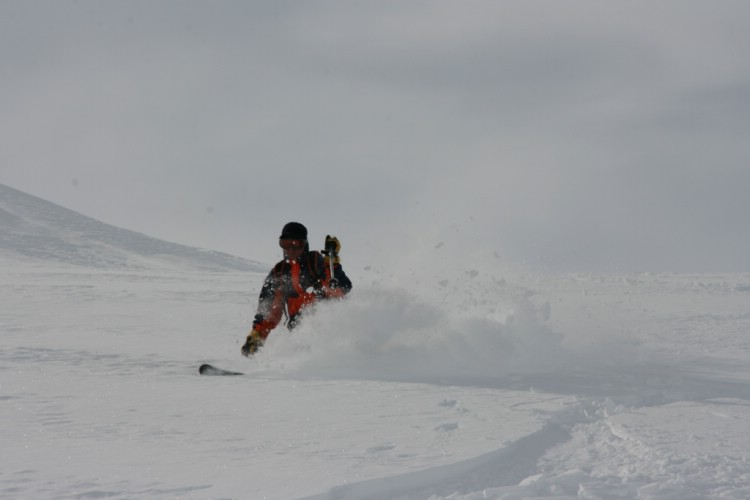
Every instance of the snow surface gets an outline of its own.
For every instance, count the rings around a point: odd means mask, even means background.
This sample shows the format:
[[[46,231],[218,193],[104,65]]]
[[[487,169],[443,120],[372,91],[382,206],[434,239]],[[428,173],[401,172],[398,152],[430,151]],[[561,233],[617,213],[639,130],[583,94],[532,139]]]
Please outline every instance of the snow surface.
[[[264,271],[199,272],[194,266],[142,267],[80,265],[8,253],[0,255],[0,397],[0,494],[1,498],[133,498],[344,499],[361,498],[456,499],[583,498],[750,498],[750,275],[560,275],[514,274],[480,260],[430,274],[431,256],[426,251],[408,274],[348,267],[356,288],[347,300],[319,306],[294,333],[276,329],[261,354],[252,360],[241,357],[238,350],[249,327]],[[236,377],[209,377],[197,375],[203,362],[246,373]]]

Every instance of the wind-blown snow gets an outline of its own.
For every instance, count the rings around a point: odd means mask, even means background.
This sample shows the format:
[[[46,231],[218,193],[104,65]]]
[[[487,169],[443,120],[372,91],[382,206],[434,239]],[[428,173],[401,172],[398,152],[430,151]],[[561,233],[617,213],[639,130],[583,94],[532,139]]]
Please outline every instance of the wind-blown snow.
[[[275,329],[260,355],[248,360],[238,355],[265,271],[206,272],[190,266],[165,269],[87,266],[8,253],[0,259],[0,424],[3,435],[0,462],[0,498],[409,498],[424,499],[597,498],[750,498],[750,374],[749,366],[750,275],[539,275],[507,272],[474,258],[471,267],[450,269],[411,262],[412,270],[387,276],[373,268],[346,268],[356,286],[348,300],[318,306],[293,333]],[[203,361],[246,373],[238,377],[202,377],[196,371]],[[439,262],[439,248],[422,254],[425,264]],[[425,269],[441,269],[439,277]]]

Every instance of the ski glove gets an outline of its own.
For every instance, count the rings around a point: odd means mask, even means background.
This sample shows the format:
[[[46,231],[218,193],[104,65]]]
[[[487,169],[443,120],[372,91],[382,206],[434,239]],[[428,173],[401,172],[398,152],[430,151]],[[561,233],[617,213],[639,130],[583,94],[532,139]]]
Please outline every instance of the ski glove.
[[[325,249],[322,253],[326,256],[325,259],[325,264],[328,265],[331,258],[333,258],[334,264],[340,264],[340,262],[338,254],[340,250],[341,246],[339,240],[335,236],[327,235],[325,239]]]
[[[253,329],[247,337],[245,344],[241,348],[242,355],[248,357],[256,353],[264,344],[264,340],[260,334],[257,330]]]

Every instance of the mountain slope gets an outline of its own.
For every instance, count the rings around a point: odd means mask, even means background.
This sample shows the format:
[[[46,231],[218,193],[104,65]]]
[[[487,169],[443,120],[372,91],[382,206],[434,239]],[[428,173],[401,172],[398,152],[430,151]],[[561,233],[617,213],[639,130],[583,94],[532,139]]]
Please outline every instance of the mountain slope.
[[[140,269],[167,267],[185,268],[209,271],[263,271],[267,267],[258,263],[223,253],[195,248],[168,242],[104,223],[4,185],[0,183],[0,254],[10,256],[94,267]]]

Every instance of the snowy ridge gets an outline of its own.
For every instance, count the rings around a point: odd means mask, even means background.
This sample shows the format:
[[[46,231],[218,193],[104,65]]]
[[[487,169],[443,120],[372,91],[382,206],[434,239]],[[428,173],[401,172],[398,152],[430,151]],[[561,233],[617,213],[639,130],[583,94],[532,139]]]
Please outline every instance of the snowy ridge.
[[[310,496],[307,500],[387,498],[391,499],[454,497],[456,492],[474,490],[480,484],[486,489],[491,487],[498,488],[507,485],[516,485],[524,481],[535,468],[537,461],[547,449],[570,439],[570,435],[556,423],[548,423],[542,428],[511,443],[505,447],[462,462],[395,476],[335,487],[325,494]]]
[[[7,256],[42,261],[106,268],[140,269],[157,268],[182,268],[212,271],[257,271],[264,267],[257,263],[223,253],[171,243],[106,224],[14,189],[0,183],[0,253]]]

